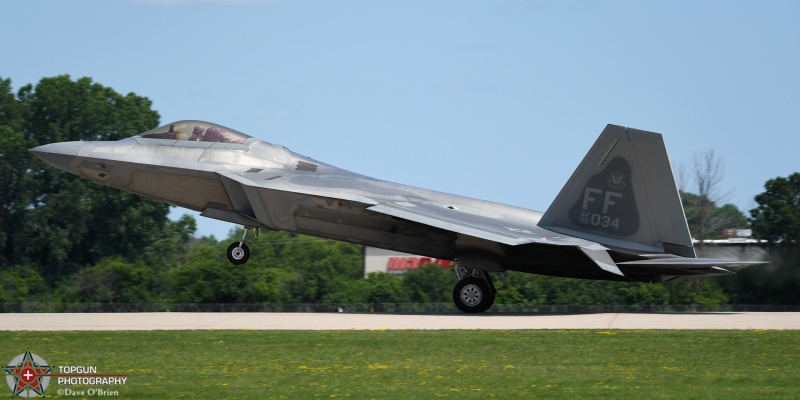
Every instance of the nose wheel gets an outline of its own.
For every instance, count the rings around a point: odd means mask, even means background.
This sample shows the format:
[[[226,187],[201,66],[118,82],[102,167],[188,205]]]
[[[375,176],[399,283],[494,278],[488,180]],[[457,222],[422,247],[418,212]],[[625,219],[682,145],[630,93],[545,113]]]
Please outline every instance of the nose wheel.
[[[227,252],[227,257],[229,261],[233,264],[238,265],[244,264],[248,260],[250,255],[250,251],[247,245],[243,243],[238,242],[234,242],[228,247]]]
[[[258,235],[258,229],[251,227],[245,227],[244,232],[240,241],[238,242],[231,243],[227,250],[227,257],[230,262],[235,265],[239,265],[244,264],[248,260],[250,255],[250,251],[248,247],[245,242],[247,234],[250,230],[254,230],[254,236],[257,237]]]

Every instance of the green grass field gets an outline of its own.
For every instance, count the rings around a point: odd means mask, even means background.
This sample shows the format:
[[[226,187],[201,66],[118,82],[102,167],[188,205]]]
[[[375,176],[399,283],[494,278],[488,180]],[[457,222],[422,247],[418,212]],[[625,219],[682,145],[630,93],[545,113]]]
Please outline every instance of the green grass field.
[[[286,398],[310,399],[415,398],[494,398],[749,399],[800,398],[800,331],[694,331],[570,330],[549,331],[529,330],[492,331],[443,330],[439,331],[248,331],[0,332],[0,356],[5,364],[28,348],[52,365],[97,366],[98,373],[128,373],[128,385],[104,387],[118,391],[118,399],[162,398],[253,399]],[[68,388],[86,391],[87,387],[57,385],[54,379],[45,392],[47,398],[68,398],[56,395],[58,389]],[[0,389],[9,398],[11,389]]]

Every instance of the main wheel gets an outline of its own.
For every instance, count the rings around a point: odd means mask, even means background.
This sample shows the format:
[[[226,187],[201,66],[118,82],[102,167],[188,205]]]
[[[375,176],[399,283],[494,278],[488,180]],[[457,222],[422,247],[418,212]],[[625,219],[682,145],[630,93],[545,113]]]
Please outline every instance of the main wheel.
[[[238,265],[244,264],[248,260],[250,255],[250,251],[247,245],[243,243],[239,247],[239,242],[234,242],[228,247],[227,252],[227,257],[229,261],[233,264]]]
[[[486,311],[491,307],[495,298],[495,294],[491,292],[487,283],[481,279],[473,277],[467,277],[458,282],[454,288],[453,299],[456,306],[462,311],[468,313],[477,313]]]

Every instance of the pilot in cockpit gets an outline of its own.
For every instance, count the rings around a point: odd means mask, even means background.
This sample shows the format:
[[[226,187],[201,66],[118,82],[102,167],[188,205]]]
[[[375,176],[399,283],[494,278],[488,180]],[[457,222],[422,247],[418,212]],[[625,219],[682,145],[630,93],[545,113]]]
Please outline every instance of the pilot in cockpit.
[[[192,136],[187,140],[191,141],[202,141],[204,140],[203,129],[199,126],[195,126],[193,130]]]
[[[227,142],[225,135],[224,136],[225,131],[212,126],[207,129],[205,133],[204,140],[210,142]]]

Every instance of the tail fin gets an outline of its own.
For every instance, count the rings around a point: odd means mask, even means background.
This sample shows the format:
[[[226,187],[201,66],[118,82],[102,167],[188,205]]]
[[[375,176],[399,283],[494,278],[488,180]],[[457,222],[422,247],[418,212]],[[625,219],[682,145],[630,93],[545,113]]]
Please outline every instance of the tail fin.
[[[608,124],[583,160],[539,222],[540,227],[597,242],[615,250],[634,254],[657,253],[667,253],[685,257],[696,257],[681,201],[675,182],[664,143],[661,134]]]

